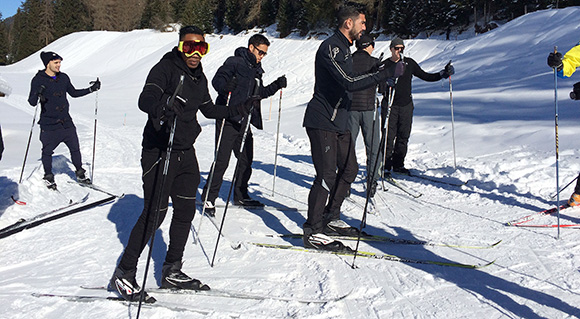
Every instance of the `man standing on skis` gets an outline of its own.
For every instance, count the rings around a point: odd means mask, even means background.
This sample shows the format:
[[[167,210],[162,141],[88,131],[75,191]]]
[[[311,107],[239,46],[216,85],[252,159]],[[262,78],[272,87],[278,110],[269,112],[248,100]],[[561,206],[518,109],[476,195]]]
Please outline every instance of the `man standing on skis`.
[[[375,86],[393,75],[393,71],[385,69],[355,76],[350,48],[354,41],[359,39],[365,28],[366,18],[363,12],[350,6],[345,6],[338,11],[338,29],[333,35],[321,43],[315,56],[315,85],[313,97],[307,105],[303,123],[310,141],[312,157],[316,175],[308,197],[308,216],[303,228],[303,241],[306,248],[336,251],[351,251],[348,247],[326,235],[358,235],[358,229],[350,226],[340,219],[340,208],[349,189],[356,176],[358,169],[354,146],[348,126],[348,112],[350,108],[352,92]]]
[[[366,151],[367,180],[369,197],[374,197],[382,165],[375,166],[377,156],[380,152],[380,125],[375,117],[376,99],[376,95],[377,85],[358,91],[352,93],[352,103],[349,115],[348,127],[355,147],[359,131],[361,128]],[[362,74],[371,70],[379,65],[380,61],[376,58],[371,56],[375,45],[373,36],[364,34],[356,42],[357,51],[353,53],[352,57],[353,61],[353,72],[356,74]]]
[[[385,173],[390,173],[391,168],[395,173],[409,174],[409,170],[404,167],[404,160],[407,153],[408,143],[411,131],[414,106],[412,98],[412,77],[415,76],[425,81],[434,82],[450,76],[454,74],[454,68],[449,62],[441,72],[433,73],[428,73],[422,70],[416,61],[411,58],[403,57],[403,52],[405,47],[402,39],[397,37],[391,41],[390,46],[391,56],[385,64],[388,66],[403,61],[406,67],[404,73],[395,83],[394,87],[390,88],[395,91],[390,112],[389,107],[388,87],[382,101],[381,117],[384,124],[388,113],[389,116],[387,125],[386,140],[386,153],[384,167]]]
[[[42,162],[44,170],[44,179],[48,188],[53,189],[57,188],[52,170],[52,155],[57,146],[64,142],[69,149],[72,162],[76,169],[75,174],[78,182],[90,184],[90,179],[86,177],[82,164],[79,141],[75,126],[69,113],[69,103],[66,96],[67,92],[71,97],[81,97],[100,89],[101,84],[98,78],[89,88],[77,90],[72,84],[68,75],[60,71],[62,57],[53,52],[41,52],[40,57],[46,69],[40,70],[32,79],[28,101],[31,106],[36,106],[40,100],[41,111],[39,123],[41,129],[40,138],[42,145]]]
[[[562,78],[568,78],[573,74],[580,65],[580,43],[570,49],[562,58],[562,54],[558,52],[557,53],[551,52],[546,60],[549,67],[557,69],[557,75]],[[579,174],[574,192],[571,196],[568,202],[568,206],[580,206],[580,174]],[[573,92],[570,93],[570,97],[575,100],[580,100],[580,81],[573,85]]]
[[[144,208],[132,231],[124,252],[110,282],[110,288],[115,290],[124,298],[131,301],[138,300],[142,291],[136,281],[136,275],[138,259],[152,235],[164,220],[168,210],[168,198],[172,198],[173,213],[169,234],[169,246],[162,270],[161,287],[175,289],[209,290],[208,286],[188,276],[181,271],[183,254],[196,208],[196,192],[201,178],[195,151],[193,144],[202,130],[196,118],[199,109],[205,117],[218,119],[230,116],[239,116],[236,109],[213,104],[208,90],[207,81],[202,69],[201,60],[209,51],[209,44],[205,42],[203,31],[195,26],[187,26],[180,29],[178,45],[169,52],[151,69],[138,102],[139,108],[149,116],[143,134],[141,162],[143,173]],[[156,300],[143,292],[145,302],[153,302]],[[171,154],[166,154],[169,142],[173,145]],[[184,76],[183,86],[178,90],[179,81]],[[169,167],[164,170],[167,155],[169,158]],[[175,122],[173,140],[169,137]]]
[[[228,58],[217,71],[211,83],[218,94],[216,103],[223,105],[227,104],[232,107],[238,106],[253,96],[264,98],[271,96],[279,90],[287,86],[287,80],[285,76],[280,77],[269,85],[264,88],[262,78],[264,71],[261,65],[261,61],[267,54],[270,42],[263,34],[255,34],[248,40],[248,47],[240,47],[235,50],[234,56]],[[248,184],[252,173],[253,149],[253,136],[249,127],[244,146],[240,151],[242,140],[245,132],[246,120],[240,122],[229,120],[225,120],[220,145],[217,144],[222,127],[222,121],[216,121],[216,138],[217,156],[211,185],[205,185],[203,191],[202,198],[207,198],[205,210],[210,215],[215,214],[215,201],[218,196],[223,180],[223,176],[228,166],[232,150],[239,163],[233,193],[234,204],[246,207],[260,207],[265,206],[260,201],[250,198],[248,191]],[[250,115],[252,125],[258,129],[263,128],[259,99],[256,100]]]

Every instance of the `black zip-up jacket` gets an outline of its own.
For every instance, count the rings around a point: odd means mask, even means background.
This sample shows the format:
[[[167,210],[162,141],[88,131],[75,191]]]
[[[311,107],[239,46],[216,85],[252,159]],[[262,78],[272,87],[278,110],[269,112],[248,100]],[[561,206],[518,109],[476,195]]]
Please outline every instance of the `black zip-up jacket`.
[[[217,71],[212,81],[212,85],[218,94],[215,104],[226,105],[229,92],[225,89],[228,82],[235,76],[237,79],[237,86],[231,94],[230,100],[228,106],[235,108],[245,103],[248,98],[253,95],[258,95],[263,98],[273,95],[279,88],[276,81],[265,87],[263,85],[262,76],[264,72],[261,66],[261,63],[257,63],[256,57],[246,47],[240,47],[235,50],[234,56],[229,57]],[[256,103],[252,115],[251,124],[262,130],[263,126],[261,114],[260,103]],[[237,121],[230,122],[237,124]]]
[[[35,106],[39,99],[38,94],[42,85],[45,87],[42,96],[47,100],[41,104],[41,111],[40,118],[38,122],[42,130],[52,131],[62,128],[70,128],[75,126],[69,113],[69,103],[66,96],[67,92],[72,97],[80,97],[90,93],[89,88],[77,90],[72,84],[68,75],[62,72],[57,73],[54,79],[47,74],[44,70],[39,70],[31,81],[30,91],[28,101],[31,106]]]
[[[343,133],[347,130],[348,113],[350,109],[352,92],[373,86],[383,81],[393,74],[392,69],[354,76],[352,57],[349,47],[353,44],[338,30],[330,37],[321,43],[316,53],[315,62],[315,84],[313,97],[309,102],[306,109],[303,123],[303,127]]]
[[[197,110],[201,111],[205,117],[218,119],[237,114],[237,112],[229,112],[227,107],[213,104],[208,89],[208,82],[203,72],[201,62],[196,69],[190,69],[182,58],[176,46],[171,52],[166,53],[163,57],[150,71],[138,102],[139,108],[149,116],[144,129],[142,147],[146,149],[155,149],[166,150],[171,133],[169,129],[173,122],[173,118],[166,109],[167,102],[177,88],[181,74],[185,76],[184,82],[180,96],[187,100],[182,117],[178,115],[173,144],[174,151],[191,149],[202,129],[197,120]],[[161,127],[158,125],[165,118]]]
[[[375,105],[377,84],[363,90],[352,92],[352,98],[351,111],[374,111]],[[353,60],[353,70],[355,74],[362,74],[370,72],[378,66],[379,59],[372,57],[366,50],[358,50],[352,54]]]
[[[406,66],[405,71],[402,76],[398,78],[395,88],[395,94],[393,102],[393,105],[400,106],[409,105],[412,101],[412,77],[413,75],[425,81],[434,82],[443,79],[439,73],[428,73],[421,69],[421,68],[414,59],[405,57],[404,62]],[[391,66],[396,64],[391,59],[387,59],[385,63],[386,66]]]

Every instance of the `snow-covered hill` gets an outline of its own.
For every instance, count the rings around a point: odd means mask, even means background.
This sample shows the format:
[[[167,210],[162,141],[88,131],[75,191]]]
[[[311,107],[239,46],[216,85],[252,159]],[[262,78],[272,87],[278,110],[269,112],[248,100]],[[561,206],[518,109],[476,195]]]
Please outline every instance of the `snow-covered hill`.
[[[160,301],[210,313],[206,317],[289,318],[564,318],[580,316],[579,230],[562,228],[558,241],[556,229],[524,229],[505,227],[505,222],[555,205],[550,196],[555,192],[554,81],[552,70],[546,66],[546,57],[556,44],[560,51],[566,51],[580,41],[580,7],[530,13],[485,34],[461,41],[407,40],[406,56],[416,59],[426,71],[437,72],[451,59],[456,69],[453,84],[457,169],[453,168],[449,82],[414,82],[415,117],[406,166],[437,179],[469,182],[461,188],[407,177],[403,182],[424,195],[415,200],[391,186],[377,197],[378,214],[368,216],[366,232],[378,235],[469,245],[503,241],[493,249],[469,249],[362,242],[359,249],[411,258],[470,263],[496,262],[490,267],[474,270],[356,258],[357,269],[351,269],[352,258],[257,248],[247,242],[301,244],[297,239],[269,238],[266,234],[300,232],[305,218],[306,199],[314,174],[307,137],[301,125],[305,107],[312,94],[314,54],[321,40],[272,39],[272,44],[263,62],[266,84],[285,73],[290,83],[283,93],[277,178],[273,195],[272,186],[279,94],[262,102],[265,130],[254,130],[255,155],[251,194],[270,205],[294,207],[301,210],[228,211],[224,232],[229,240],[244,242],[242,249],[232,251],[226,240],[221,241],[214,268],[209,266],[218,232],[207,220],[194,219],[195,238],[186,249],[184,271],[215,288],[300,299],[317,298],[326,299],[350,293],[346,299],[321,305],[273,300],[246,300],[200,296],[157,295]],[[137,99],[149,69],[177,43],[178,34],[141,30],[129,32],[80,32],[63,37],[43,49],[57,52],[64,58],[61,70],[69,75],[76,87],[85,87],[98,76],[104,84],[98,93],[70,100],[72,115],[78,129],[84,163],[91,164],[95,105],[99,106],[94,181],[98,185],[125,198],[0,239],[0,301],[4,306],[0,318],[106,318],[135,317],[137,307],[106,301],[75,303],[56,298],[35,298],[30,293],[99,294],[78,288],[82,285],[106,285],[142,207],[140,156],[141,135],[146,117],[137,107]],[[32,76],[42,67],[38,52],[17,64],[0,67],[0,76],[13,88],[10,96],[0,99],[0,121],[6,149],[0,162],[0,229],[22,218],[29,218],[90,194],[89,202],[105,196],[70,183],[74,175],[68,151],[62,144],[55,152],[54,169],[61,193],[55,193],[43,187],[38,125],[34,129],[23,182],[18,183],[34,110],[26,101]],[[580,170],[579,103],[568,98],[568,92],[580,76],[576,73],[571,79],[559,80],[559,106],[560,186],[574,178]],[[212,50],[202,61],[209,80],[235,48],[246,45],[249,35],[206,35]],[[200,115],[203,131],[195,145],[204,179],[213,160],[214,123]],[[364,202],[364,164],[352,189],[356,204],[344,202],[344,220],[358,228]],[[157,286],[168,240],[168,222],[157,233],[147,287]],[[149,318],[198,318],[204,314],[160,308],[145,308],[140,315]],[[562,224],[580,224],[580,209],[563,211]],[[388,51],[388,41],[378,41],[375,56]],[[361,139],[356,150],[360,164],[366,161]],[[220,197],[225,200],[230,183],[225,181]],[[142,255],[138,277],[142,278],[146,254]],[[545,217],[537,223],[555,223],[555,217]],[[27,205],[15,205],[10,196],[26,201]],[[561,194],[564,200],[572,193],[572,186]],[[225,178],[233,174],[233,160]]]

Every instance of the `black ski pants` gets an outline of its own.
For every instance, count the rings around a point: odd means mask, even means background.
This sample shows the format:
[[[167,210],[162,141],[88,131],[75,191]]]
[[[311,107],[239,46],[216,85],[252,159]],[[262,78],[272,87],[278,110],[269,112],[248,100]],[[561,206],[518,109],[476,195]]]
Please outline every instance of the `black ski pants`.
[[[408,143],[411,132],[414,107],[413,102],[403,106],[393,105],[390,111],[387,128],[388,130],[386,138],[386,161],[384,165],[385,169],[390,169],[391,167],[403,167],[408,148]],[[385,123],[388,107],[384,102],[381,113],[382,123]],[[383,135],[385,134],[385,130],[383,128]]]
[[[143,149],[141,161],[143,176],[144,208],[131,233],[119,265],[123,269],[128,271],[136,269],[139,257],[152,236],[153,232],[157,230],[162,223],[167,213],[169,196],[172,200],[173,212],[169,233],[169,246],[166,257],[165,262],[170,263],[181,261],[190,230],[191,225],[196,209],[196,194],[200,179],[200,175],[195,150],[192,148],[188,150],[172,152],[168,169],[164,188],[161,190],[166,151]],[[154,224],[159,195],[161,199],[159,210],[158,223]]]
[[[308,215],[306,223],[302,226],[306,235],[313,233],[320,233],[328,221],[340,219],[340,208],[350,188],[351,184],[355,179],[357,174],[358,168],[356,157],[354,143],[348,130],[346,133],[340,133],[310,128],[306,128],[307,134],[310,140],[312,157],[316,175],[308,197]]]
[[[71,155],[71,160],[77,171],[82,168],[82,162],[79,141],[78,136],[76,131],[76,127],[73,126],[68,128],[63,128],[55,130],[41,130],[40,135],[40,140],[42,144],[42,154],[41,159],[45,174],[52,174],[52,156],[56,147],[62,143],[65,143],[69,150]]]
[[[223,182],[224,174],[228,167],[232,151],[237,159],[239,167],[237,173],[233,196],[234,202],[249,198],[248,191],[248,185],[252,173],[253,149],[253,136],[250,128],[248,128],[244,149],[240,151],[245,125],[241,126],[225,121],[221,140],[218,151],[211,185],[209,187],[208,200],[215,204],[215,200],[219,195],[219,191]],[[220,132],[222,121],[217,119],[216,124],[216,148]],[[206,182],[203,191],[202,198],[205,199],[208,186]]]

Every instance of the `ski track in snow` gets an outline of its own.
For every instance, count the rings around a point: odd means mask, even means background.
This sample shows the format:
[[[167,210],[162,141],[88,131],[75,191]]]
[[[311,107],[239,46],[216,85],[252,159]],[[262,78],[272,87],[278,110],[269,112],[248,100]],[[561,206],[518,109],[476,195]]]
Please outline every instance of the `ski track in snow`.
[[[360,242],[360,250],[420,259],[480,264],[496,260],[493,265],[478,270],[357,258],[352,270],[353,257],[305,253],[255,247],[247,242],[301,245],[301,239],[271,238],[265,234],[300,233],[306,218],[307,198],[314,176],[308,139],[301,125],[304,109],[312,94],[314,50],[321,40],[275,39],[264,63],[266,84],[286,73],[290,85],[284,92],[275,188],[272,194],[279,93],[261,103],[265,130],[254,130],[254,166],[249,193],[268,205],[294,207],[299,211],[273,209],[248,211],[230,206],[223,230],[229,240],[244,243],[240,249],[232,250],[226,239],[220,242],[214,267],[209,267],[218,231],[206,219],[199,230],[199,215],[192,221],[200,237],[188,240],[183,271],[217,289],[300,299],[328,299],[350,293],[345,299],[325,304],[308,304],[275,300],[249,300],[192,295],[154,295],[160,301],[210,313],[183,312],[159,307],[141,309],[145,318],[565,318],[580,317],[580,234],[574,229],[561,229],[561,238],[556,241],[556,230],[506,227],[505,222],[554,206],[555,174],[552,79],[544,60],[554,41],[564,50],[578,42],[579,8],[531,13],[484,35],[461,41],[409,40],[407,49],[426,71],[435,72],[452,57],[458,71],[453,80],[456,117],[457,169],[453,168],[448,82],[414,82],[415,115],[406,166],[432,178],[452,182],[469,182],[461,187],[401,176],[396,179],[423,195],[415,200],[386,182],[387,191],[377,190],[376,213],[367,215],[366,232],[377,235],[467,245],[480,245],[503,241],[492,249],[467,249],[372,242]],[[77,88],[84,87],[96,72],[90,62],[101,56],[103,86],[100,90],[94,184],[126,197],[1,239],[2,257],[0,261],[0,303],[4,304],[0,318],[105,318],[134,317],[138,306],[108,301],[71,302],[58,298],[35,298],[30,293],[99,294],[79,287],[106,285],[143,206],[140,162],[141,136],[145,118],[135,104],[146,74],[159,57],[173,46],[176,35],[142,30],[128,33],[100,32],[72,34],[46,47],[64,56],[63,71],[69,74]],[[89,193],[89,203],[106,195],[68,182],[75,178],[68,150],[62,145],[56,150],[53,162],[60,194],[44,188],[36,124],[22,184],[17,183],[34,108],[26,103],[29,81],[41,64],[36,54],[12,66],[0,67],[0,73],[12,87],[12,96],[0,99],[4,116],[1,120],[6,148],[0,167],[0,228],[66,204]],[[560,98],[560,187],[575,177],[580,169],[580,143],[577,139],[578,103]],[[95,94],[69,101],[79,136],[85,168],[89,171],[92,158]],[[359,228],[365,201],[365,153],[361,136],[357,142],[357,159],[362,163],[350,197],[357,203],[345,201],[343,208],[344,221]],[[204,70],[209,79],[235,47],[246,45],[248,35],[209,36],[213,52],[204,58]],[[213,160],[214,122],[199,116],[203,131],[195,144],[202,176],[200,192]],[[158,287],[168,241],[169,224],[166,220],[157,233],[147,287]],[[233,158],[226,172],[218,203],[225,201],[235,165]],[[88,36],[98,38],[99,47],[85,54],[77,44]],[[580,223],[580,209],[562,211],[562,223]],[[133,40],[148,44],[137,53],[127,49]],[[138,281],[142,280],[148,246],[139,262]],[[561,80],[560,85],[566,95],[574,80]],[[544,216],[532,222],[555,223],[555,216]],[[565,28],[570,34],[553,35],[552,28]],[[559,200],[566,201],[574,185],[563,192]],[[10,195],[28,203],[23,206],[13,204]],[[376,46],[384,51],[389,42],[379,40]],[[510,55],[496,56],[499,47]],[[223,208],[217,210],[218,222],[223,217]],[[120,63],[117,54],[131,63]]]

